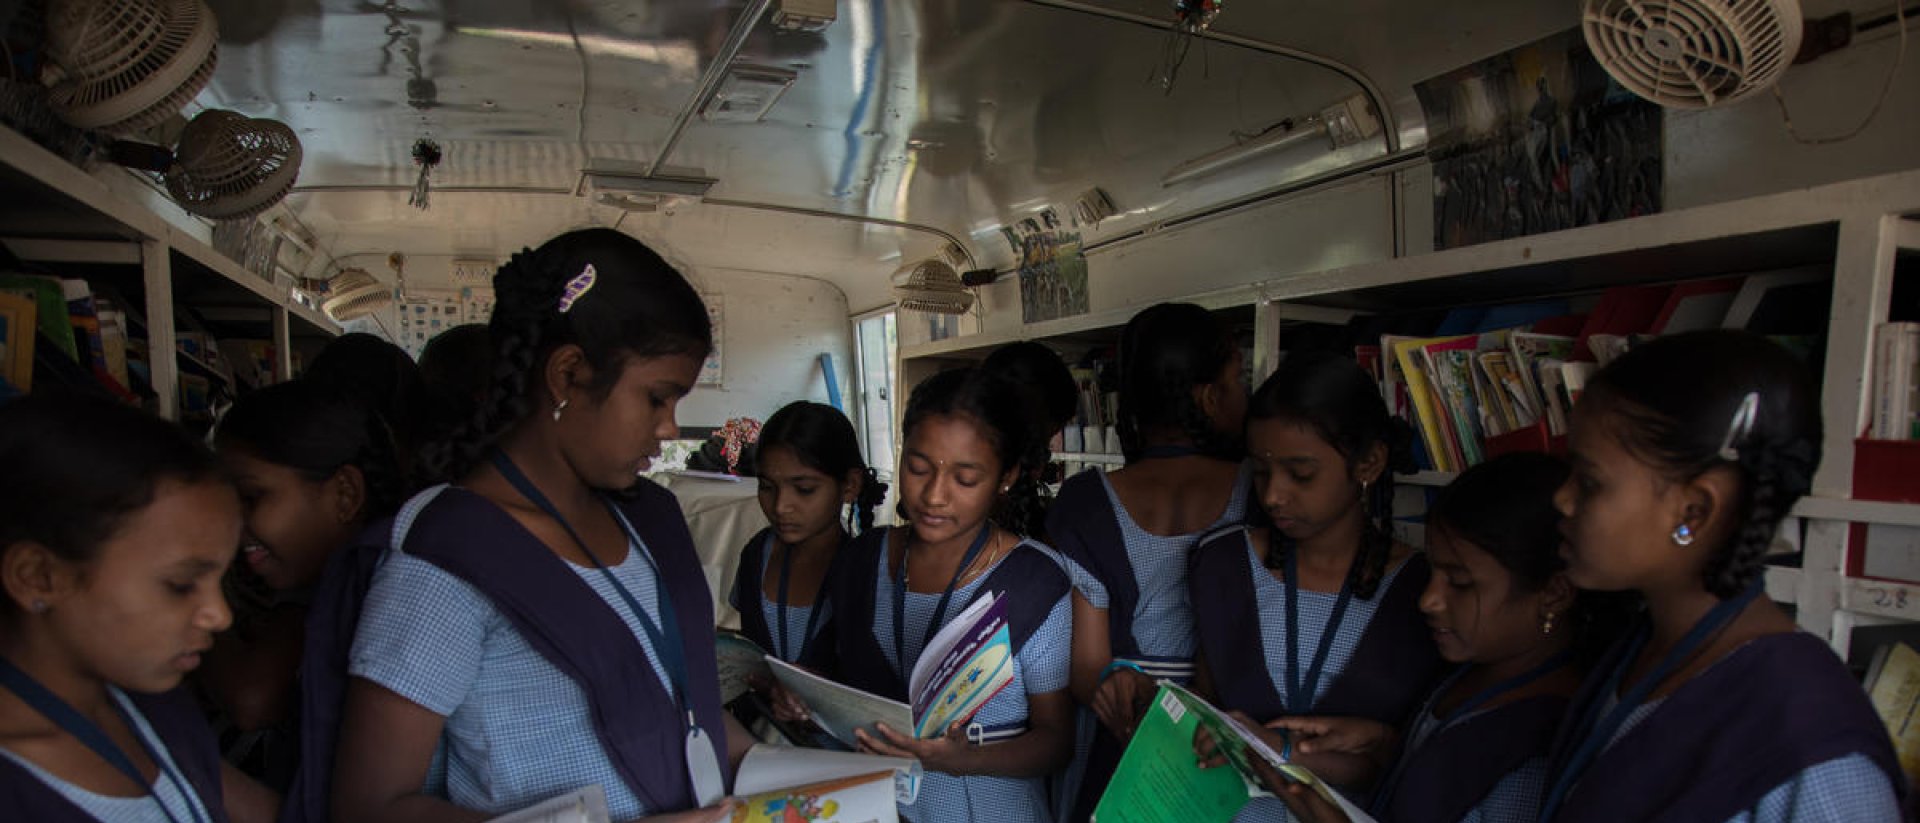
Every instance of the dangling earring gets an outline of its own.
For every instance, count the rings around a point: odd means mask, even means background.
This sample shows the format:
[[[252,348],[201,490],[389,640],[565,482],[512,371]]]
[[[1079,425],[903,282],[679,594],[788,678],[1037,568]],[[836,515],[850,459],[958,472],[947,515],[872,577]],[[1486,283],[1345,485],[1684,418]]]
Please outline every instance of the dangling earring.
[[[561,399],[552,411],[552,420],[556,423],[560,421],[563,411],[567,408],[569,401],[565,399]]]
[[[1550,612],[1544,615],[1541,630],[1544,635],[1551,635],[1555,627],[1555,615]]]
[[[1674,544],[1684,547],[1692,545],[1695,540],[1695,534],[1687,524],[1683,523],[1676,526],[1671,535],[1671,539]]]

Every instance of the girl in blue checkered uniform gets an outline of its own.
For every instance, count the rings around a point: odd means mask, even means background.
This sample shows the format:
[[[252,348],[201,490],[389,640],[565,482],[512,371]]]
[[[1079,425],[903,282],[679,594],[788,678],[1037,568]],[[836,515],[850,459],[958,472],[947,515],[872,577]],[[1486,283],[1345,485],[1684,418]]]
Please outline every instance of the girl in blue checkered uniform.
[[[1018,387],[976,369],[939,373],[914,390],[904,416],[900,501],[911,526],[865,533],[852,547],[834,589],[836,678],[857,688],[905,701],[907,680],[928,638],[988,590],[1007,600],[1015,679],[972,718],[931,739],[912,739],[910,730],[880,728],[880,734],[859,733],[860,748],[876,753],[917,758],[927,771],[916,800],[899,811],[912,823],[1052,823],[1046,778],[1065,766],[1072,748],[1072,702],[1066,690],[1071,621],[1067,598],[1069,580],[1048,549],[1000,525],[1027,522],[1035,500],[1032,479],[1020,470],[1020,459],[1039,430]]]
[[[615,820],[682,812],[713,804],[693,819],[718,819],[731,764],[750,740],[720,708],[712,639],[712,601],[673,496],[637,477],[664,440],[677,436],[674,407],[693,387],[713,337],[699,296],[680,274],[637,240],[607,229],[575,231],[515,257],[494,278],[498,301],[490,326],[496,381],[480,414],[428,453],[428,468],[452,481],[409,502],[366,594],[351,649],[331,814],[338,821],[450,820],[505,813],[590,784],[603,787]]]
[[[743,635],[779,658],[794,663],[802,662],[832,616],[827,594],[828,572],[856,524],[862,533],[873,528],[874,510],[888,491],[862,457],[854,428],[844,414],[831,406],[799,401],[777,411],[762,429],[755,454],[759,503],[771,526],[755,535],[742,550],[730,602],[741,615]]]
[[[1119,425],[1129,464],[1111,473],[1093,469],[1066,480],[1048,515],[1047,533],[1074,580],[1074,693],[1082,705],[1076,763],[1059,790],[1063,801],[1073,800],[1072,819],[1084,820],[1100,797],[1157,678],[1191,681],[1195,640],[1186,576],[1192,550],[1204,532],[1244,521],[1248,475],[1239,461],[1239,440],[1246,404],[1245,365],[1229,331],[1209,311],[1192,304],[1157,304],[1131,318],[1120,339]]]
[[[1305,751],[1338,750],[1392,764],[1374,797],[1372,812],[1377,820],[1457,823],[1532,823],[1545,793],[1548,751],[1582,675],[1619,634],[1623,612],[1607,594],[1576,592],[1566,580],[1553,495],[1569,474],[1565,462],[1545,454],[1519,453],[1500,456],[1470,469],[1440,492],[1427,513],[1427,553],[1435,572],[1419,602],[1441,655],[1455,667],[1399,731],[1391,724],[1356,718],[1288,717],[1277,724],[1296,734],[1314,736],[1296,747]],[[1307,820],[1332,819],[1320,798],[1277,780],[1267,785]]]
[[[1810,374],[1794,355],[1769,340],[1740,331],[1716,330],[1675,335],[1635,347],[1597,374],[1577,403],[1569,439],[1573,475],[1559,492],[1570,581],[1583,588],[1638,591],[1646,598],[1646,617],[1598,666],[1574,705],[1556,750],[1542,821],[1672,819],[1749,822],[1900,820],[1906,784],[1886,731],[1858,684],[1821,638],[1806,634],[1764,594],[1763,563],[1781,519],[1809,489],[1821,455],[1820,396]]]
[[[1321,352],[1291,354],[1254,395],[1248,415],[1247,439],[1261,524],[1225,530],[1201,540],[1190,576],[1201,655],[1196,687],[1223,708],[1248,715],[1256,728],[1292,716],[1336,716],[1398,725],[1432,686],[1440,662],[1417,603],[1431,573],[1425,557],[1391,537],[1392,470],[1406,468],[1410,432],[1389,415],[1372,378],[1349,359]],[[1381,769],[1371,758],[1341,752],[1311,751],[1293,750],[1297,759],[1362,804]],[[1285,820],[1288,810],[1277,797],[1255,798],[1237,818],[1244,821]],[[1276,751],[1290,749],[1288,733],[1268,730]]]

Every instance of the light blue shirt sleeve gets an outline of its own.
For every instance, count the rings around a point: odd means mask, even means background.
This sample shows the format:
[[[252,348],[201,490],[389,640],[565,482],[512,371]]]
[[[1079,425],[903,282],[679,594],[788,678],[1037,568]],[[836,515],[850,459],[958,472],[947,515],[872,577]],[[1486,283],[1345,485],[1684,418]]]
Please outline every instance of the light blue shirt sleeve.
[[[366,598],[349,659],[349,673],[381,686],[437,714],[447,716],[461,705],[478,677],[487,636],[502,619],[486,596],[469,584],[423,559],[392,552],[375,574]]]
[[[1068,598],[1063,597],[1053,606],[1047,617],[1016,655],[1023,675],[1025,691],[1029,694],[1046,694],[1061,691],[1068,687],[1070,672],[1072,629],[1072,616]]]
[[[1501,779],[1487,795],[1480,804],[1460,819],[1459,823],[1534,823],[1538,819],[1546,788],[1548,764],[1545,758],[1533,758]]]
[[[1073,590],[1077,592],[1093,606],[1103,610],[1111,607],[1109,594],[1103,583],[1089,571],[1065,553],[1049,548],[1048,550],[1067,574]]]
[[[1753,809],[1735,816],[1727,823],[1843,823],[1847,821],[1889,821],[1903,819],[1893,787],[1885,774],[1866,755],[1855,753],[1809,767],[1765,795]]]

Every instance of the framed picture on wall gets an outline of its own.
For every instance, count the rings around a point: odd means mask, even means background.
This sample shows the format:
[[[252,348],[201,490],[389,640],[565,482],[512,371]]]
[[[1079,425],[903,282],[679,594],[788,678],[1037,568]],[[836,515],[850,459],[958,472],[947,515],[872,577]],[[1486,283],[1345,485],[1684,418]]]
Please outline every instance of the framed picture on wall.
[[[699,386],[721,387],[724,385],[723,378],[723,353],[725,334],[723,303],[723,296],[716,294],[703,294],[702,298],[707,310],[712,332],[713,343],[712,348],[702,367],[698,381]]]

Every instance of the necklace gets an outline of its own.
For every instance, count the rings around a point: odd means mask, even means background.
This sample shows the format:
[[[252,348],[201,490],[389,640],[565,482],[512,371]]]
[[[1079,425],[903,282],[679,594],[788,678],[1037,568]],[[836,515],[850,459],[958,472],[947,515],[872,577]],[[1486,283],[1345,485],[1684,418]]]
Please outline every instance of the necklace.
[[[976,578],[986,570],[991,568],[1000,555],[998,533],[992,533],[987,546],[988,552],[978,560],[957,572],[956,583],[963,585]],[[910,542],[902,549],[901,568],[901,582],[903,587],[910,586],[911,579],[908,570],[907,555],[912,547]]]

